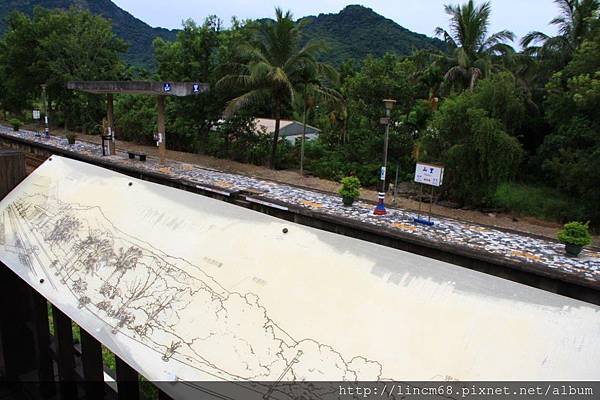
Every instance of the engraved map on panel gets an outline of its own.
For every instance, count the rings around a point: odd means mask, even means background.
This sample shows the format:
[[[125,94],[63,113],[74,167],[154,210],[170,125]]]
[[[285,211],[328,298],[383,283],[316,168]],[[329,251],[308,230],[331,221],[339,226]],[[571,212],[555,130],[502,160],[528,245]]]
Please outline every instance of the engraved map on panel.
[[[110,325],[113,333],[120,332],[161,354],[164,362],[175,359],[218,379],[259,381],[376,380],[381,378],[381,365],[376,361],[354,354],[341,354],[333,347],[309,338],[294,338],[269,317],[269,313],[256,294],[229,291],[204,272],[201,265],[193,265],[180,258],[171,257],[148,244],[117,229],[103,213],[101,207],[62,202],[48,195],[26,194],[8,206],[0,215],[3,226],[0,244],[16,256],[35,276],[58,282],[69,291],[81,309],[85,309]]]

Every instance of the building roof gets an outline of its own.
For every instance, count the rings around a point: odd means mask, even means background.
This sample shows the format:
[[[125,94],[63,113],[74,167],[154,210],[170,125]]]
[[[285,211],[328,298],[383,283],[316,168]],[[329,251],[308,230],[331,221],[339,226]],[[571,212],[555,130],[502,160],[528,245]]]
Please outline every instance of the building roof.
[[[293,120],[286,120],[282,119],[280,122],[280,132],[281,136],[288,136],[301,135],[303,130],[303,123]],[[275,129],[276,120],[268,118],[256,118],[255,121],[257,129],[266,133],[270,134],[274,133]],[[320,133],[320,129],[314,127],[307,124],[307,133],[317,134]]]

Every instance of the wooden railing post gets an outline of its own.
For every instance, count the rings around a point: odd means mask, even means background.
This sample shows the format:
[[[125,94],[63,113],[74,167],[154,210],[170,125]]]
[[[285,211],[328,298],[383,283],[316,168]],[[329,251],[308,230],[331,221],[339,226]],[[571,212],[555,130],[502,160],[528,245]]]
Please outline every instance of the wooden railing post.
[[[116,361],[116,376],[118,395],[118,400],[134,400],[139,399],[139,376],[137,372],[119,357],[115,355]]]
[[[83,329],[80,328],[82,361],[83,371],[84,388],[86,395],[86,400],[99,400],[104,398],[104,374],[101,343]]]
[[[2,199],[26,177],[25,157],[23,153],[18,151],[7,149],[0,149],[0,200]]]
[[[13,272],[5,265],[0,262],[0,305],[0,340],[2,344],[2,359],[0,363],[2,367],[4,378],[8,381],[16,382],[20,376],[36,369],[36,360],[33,334],[29,325],[31,315],[27,296],[29,287]]]
[[[33,335],[28,325],[31,315],[27,299],[29,288],[20,278],[5,265],[0,263],[0,310],[0,332],[1,352],[0,367],[4,379],[11,381],[17,381],[20,375],[35,369],[35,360]],[[24,154],[15,150],[0,149],[0,201],[26,177]],[[0,223],[0,240],[4,240],[4,225]]]
[[[76,399],[77,389],[76,391],[75,376],[74,349],[72,330],[72,321],[59,309],[53,305],[52,310],[54,325],[54,330],[57,346],[56,357],[58,365],[58,369],[60,382],[60,389],[65,399]]]
[[[32,313],[32,324],[34,336],[38,373],[38,377],[40,384],[40,391],[45,396],[50,396],[55,394],[55,387],[54,383],[55,379],[51,351],[50,349],[51,339],[49,328],[48,311],[48,303],[45,298],[32,288],[29,288],[30,294],[30,302]]]

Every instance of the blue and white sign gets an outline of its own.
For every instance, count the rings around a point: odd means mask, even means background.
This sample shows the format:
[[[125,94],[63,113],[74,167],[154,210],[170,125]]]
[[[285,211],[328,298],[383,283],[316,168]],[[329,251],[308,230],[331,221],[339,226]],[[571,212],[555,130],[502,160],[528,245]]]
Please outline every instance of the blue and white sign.
[[[171,83],[167,83],[169,82],[163,84],[163,91],[166,92],[170,92],[172,88],[172,87]]]
[[[192,86],[192,91],[195,95],[196,94],[200,93],[200,84],[196,83],[195,82]]]
[[[435,165],[419,163],[416,165],[415,176],[415,182],[437,187],[442,186],[443,180],[444,171],[444,167]]]
[[[386,177],[386,167],[382,167],[380,171],[380,180],[384,181]]]

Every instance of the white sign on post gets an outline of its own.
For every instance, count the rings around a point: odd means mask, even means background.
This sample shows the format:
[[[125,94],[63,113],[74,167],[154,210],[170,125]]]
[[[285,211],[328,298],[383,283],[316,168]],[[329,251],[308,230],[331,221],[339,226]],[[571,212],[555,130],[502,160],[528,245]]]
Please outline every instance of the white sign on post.
[[[40,115],[40,111],[38,110],[33,110],[33,119],[35,120],[39,120],[41,116]]]
[[[435,165],[419,163],[416,165],[415,178],[415,182],[437,187],[439,187],[443,184],[444,167]]]

